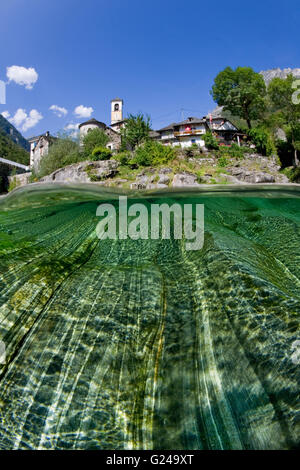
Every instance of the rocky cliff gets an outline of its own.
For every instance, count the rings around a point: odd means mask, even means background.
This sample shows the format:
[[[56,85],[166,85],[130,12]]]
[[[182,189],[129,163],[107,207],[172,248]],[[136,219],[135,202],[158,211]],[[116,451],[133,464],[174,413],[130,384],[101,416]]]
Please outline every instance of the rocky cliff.
[[[278,68],[274,68],[276,69],[272,69],[260,72],[264,79],[266,84],[268,85],[270,81],[274,78],[280,78],[285,79],[290,74],[300,78],[300,68],[293,68],[295,69],[290,68],[286,68],[282,69]]]

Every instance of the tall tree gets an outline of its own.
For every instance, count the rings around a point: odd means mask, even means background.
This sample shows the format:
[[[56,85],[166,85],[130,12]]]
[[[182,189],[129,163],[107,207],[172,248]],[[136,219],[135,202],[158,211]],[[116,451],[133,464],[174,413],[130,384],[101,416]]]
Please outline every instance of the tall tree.
[[[249,67],[237,67],[234,71],[231,67],[227,67],[216,76],[211,92],[213,98],[219,106],[223,106],[225,111],[228,110],[234,115],[244,119],[247,123],[249,129],[251,129],[251,121],[256,120],[261,118],[265,109],[265,104],[266,88],[264,80],[262,76]]]
[[[294,85],[295,79],[291,73],[286,79],[274,78],[270,83],[268,87],[268,96],[272,106],[272,110],[278,121],[278,122],[282,123],[286,131],[287,137],[293,147],[294,153],[294,166],[298,166],[299,164],[298,152],[300,151],[300,105],[299,100],[292,99],[295,93],[295,89]]]
[[[122,147],[130,150],[134,150],[134,149],[148,138],[151,127],[151,121],[148,115],[144,116],[141,112],[136,115],[130,114],[126,121],[125,127],[121,130],[122,142]]]
[[[106,147],[107,144],[109,140],[108,136],[105,133],[102,129],[96,128],[94,129],[93,129],[84,136],[83,141],[83,147],[85,155],[87,156],[91,155],[93,150],[97,147],[101,146],[102,147]]]

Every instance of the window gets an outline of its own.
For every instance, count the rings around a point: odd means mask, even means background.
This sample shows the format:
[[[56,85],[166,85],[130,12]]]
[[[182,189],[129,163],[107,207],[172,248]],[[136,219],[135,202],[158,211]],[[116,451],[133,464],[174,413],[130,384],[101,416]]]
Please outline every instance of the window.
[[[114,111],[119,111],[119,105],[117,102],[114,106]]]

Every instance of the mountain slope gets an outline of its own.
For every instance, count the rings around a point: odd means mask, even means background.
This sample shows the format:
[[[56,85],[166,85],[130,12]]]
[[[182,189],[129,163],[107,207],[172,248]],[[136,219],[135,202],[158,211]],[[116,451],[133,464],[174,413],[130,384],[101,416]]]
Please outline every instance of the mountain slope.
[[[29,153],[23,148],[19,145],[12,141],[8,135],[0,128],[0,157],[3,158],[27,165],[29,164]]]
[[[290,74],[294,75],[295,77],[300,78],[300,68],[290,69],[292,68],[279,69],[281,68],[275,68],[277,69],[272,69],[264,71],[259,72],[263,77],[266,84],[267,86],[273,78],[280,78],[285,79]]]
[[[28,152],[30,147],[28,142],[16,128],[5,118],[0,114],[0,131],[2,130],[4,134],[5,134],[15,143],[22,147]]]

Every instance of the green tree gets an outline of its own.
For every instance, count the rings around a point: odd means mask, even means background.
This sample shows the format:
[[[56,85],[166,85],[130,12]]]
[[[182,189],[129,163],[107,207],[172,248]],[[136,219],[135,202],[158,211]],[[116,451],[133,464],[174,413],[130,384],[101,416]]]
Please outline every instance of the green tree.
[[[83,140],[83,150],[85,155],[88,156],[92,154],[93,150],[97,147],[105,147],[110,139],[108,137],[102,129],[96,128],[87,133],[84,137]]]
[[[125,127],[121,130],[122,144],[122,150],[133,150],[139,145],[143,142],[148,139],[151,128],[151,120],[149,116],[139,113],[136,115],[130,114],[126,121]]]
[[[217,150],[219,147],[217,139],[213,136],[212,132],[208,132],[202,136],[205,143],[206,148],[212,150]]]
[[[276,148],[272,138],[271,132],[266,128],[262,126],[258,127],[256,127],[249,130],[248,134],[257,149],[255,150],[263,155],[269,156],[273,154],[276,154]]]
[[[299,164],[298,152],[300,151],[300,104],[297,104],[293,98],[295,91],[293,86],[294,78],[291,73],[286,79],[274,78],[270,83],[268,87],[268,96],[271,103],[273,115],[275,117],[274,122],[276,121],[282,125],[293,148],[294,152],[294,166],[298,166]]]
[[[262,76],[249,67],[237,67],[234,71],[231,67],[227,67],[216,76],[211,92],[213,98],[219,106],[223,106],[225,111],[229,111],[234,115],[246,120],[249,130],[252,126],[250,121],[262,118],[265,108],[265,104],[266,88],[264,80]]]

